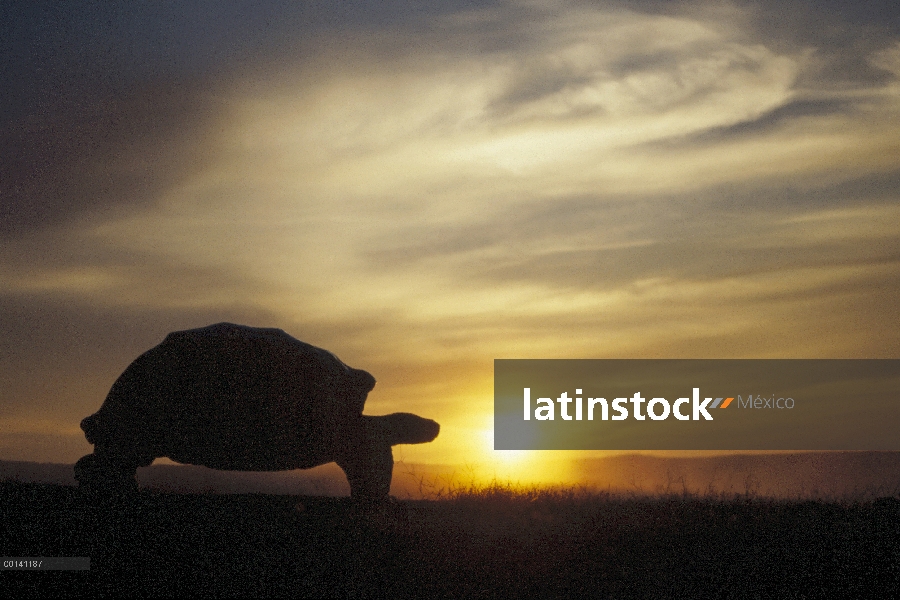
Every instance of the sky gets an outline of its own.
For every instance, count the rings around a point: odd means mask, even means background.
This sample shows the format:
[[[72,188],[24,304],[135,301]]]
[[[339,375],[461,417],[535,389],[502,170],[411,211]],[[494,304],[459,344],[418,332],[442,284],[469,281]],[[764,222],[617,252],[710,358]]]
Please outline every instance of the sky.
[[[377,378],[366,413],[414,412],[443,424],[434,444],[396,447],[395,455],[406,462],[480,466],[517,477],[536,476],[542,455],[492,451],[493,359],[507,358],[900,358],[900,9],[890,0],[408,2],[252,2],[187,0],[179,3],[3,2],[0,11],[0,459],[71,463],[91,450],[77,424],[98,409],[113,382],[130,361],[174,331],[224,321],[282,329]]]

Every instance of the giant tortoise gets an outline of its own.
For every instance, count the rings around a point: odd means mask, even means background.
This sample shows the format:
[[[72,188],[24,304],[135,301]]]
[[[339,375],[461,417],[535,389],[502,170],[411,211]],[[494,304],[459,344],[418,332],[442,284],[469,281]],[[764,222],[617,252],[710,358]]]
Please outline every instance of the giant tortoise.
[[[80,485],[89,490],[109,491],[136,488],[135,474],[137,467],[150,465],[156,457],[223,470],[269,471],[312,467],[334,461],[345,471],[353,498],[364,500],[387,499],[393,469],[392,445],[431,442],[439,433],[438,423],[409,413],[397,413],[384,416],[363,416],[363,405],[376,380],[366,371],[348,367],[333,354],[295,339],[279,329],[220,323],[208,327],[170,333],[161,343],[135,359],[113,385],[100,409],[80,423],[87,439],[94,447],[94,452],[80,459],[74,469]]]

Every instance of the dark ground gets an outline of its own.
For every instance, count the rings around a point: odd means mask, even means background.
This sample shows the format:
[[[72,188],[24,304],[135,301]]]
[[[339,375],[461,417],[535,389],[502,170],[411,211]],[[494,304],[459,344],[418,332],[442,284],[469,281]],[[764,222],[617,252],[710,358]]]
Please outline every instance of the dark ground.
[[[865,503],[779,502],[745,497],[709,499],[678,495],[627,498],[560,492],[514,494],[501,488],[460,495],[445,500],[396,502],[390,509],[357,509],[347,499],[262,495],[189,495],[143,491],[129,502],[109,504],[80,497],[74,487],[0,481],[0,551],[5,556],[91,556],[90,571],[1,572],[0,593],[6,597],[45,596],[210,596],[477,597],[752,598],[894,597],[900,589],[900,500],[887,498]]]

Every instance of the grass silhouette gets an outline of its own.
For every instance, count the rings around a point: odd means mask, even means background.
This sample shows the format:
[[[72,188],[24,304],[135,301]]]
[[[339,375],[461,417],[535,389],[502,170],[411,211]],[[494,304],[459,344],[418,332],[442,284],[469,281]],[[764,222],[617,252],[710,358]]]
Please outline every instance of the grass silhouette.
[[[18,597],[50,594],[142,597],[150,595],[340,597],[634,597],[802,597],[879,595],[887,598],[900,586],[900,501],[891,497],[854,502],[772,500],[747,494],[704,496],[683,492],[614,494],[581,488],[529,488],[496,481],[486,485],[444,486],[433,500],[403,500],[379,507],[359,506],[344,498],[244,494],[226,495],[165,493],[148,489],[122,501],[102,502],[82,497],[75,487],[0,481],[0,500],[4,508],[4,556],[91,556],[90,572],[4,572],[4,585]]]

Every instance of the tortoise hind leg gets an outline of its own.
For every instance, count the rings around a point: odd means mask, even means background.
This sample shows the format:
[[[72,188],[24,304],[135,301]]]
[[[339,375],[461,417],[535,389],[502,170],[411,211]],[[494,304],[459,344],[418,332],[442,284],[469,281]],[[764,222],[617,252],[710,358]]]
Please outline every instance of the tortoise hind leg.
[[[153,458],[130,456],[126,454],[110,452],[95,448],[95,452],[79,459],[74,467],[74,473],[80,488],[89,493],[94,493],[104,496],[118,496],[136,493],[138,488],[135,476],[138,467],[147,466],[152,463]]]

